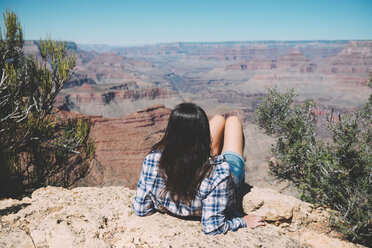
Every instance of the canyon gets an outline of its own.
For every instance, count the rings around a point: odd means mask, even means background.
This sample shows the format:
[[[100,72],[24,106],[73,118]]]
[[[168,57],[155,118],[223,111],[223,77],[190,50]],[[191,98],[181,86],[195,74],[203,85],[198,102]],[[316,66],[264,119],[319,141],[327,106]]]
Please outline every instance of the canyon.
[[[90,174],[78,182],[76,186],[100,186],[123,185],[135,189],[143,158],[151,148],[163,135],[170,111],[177,104],[184,101],[190,101],[199,104],[211,118],[215,114],[238,115],[243,122],[246,141],[244,155],[247,161],[246,182],[254,186],[274,189],[286,194],[295,195],[297,191],[287,182],[278,182],[269,174],[267,161],[270,157],[270,147],[274,140],[261,132],[254,124],[253,113],[261,96],[265,94],[267,87],[276,87],[281,91],[294,87],[297,94],[296,102],[300,103],[309,98],[315,98],[322,109],[332,109],[339,114],[353,111],[364,104],[371,91],[366,84],[372,70],[372,41],[255,41],[249,42],[171,43],[134,47],[85,46],[70,42],[66,44],[76,55],[76,66],[73,78],[67,83],[56,99],[55,106],[67,113],[78,113],[89,117],[92,124],[91,135],[96,147],[96,159],[91,163]],[[34,41],[26,41],[24,51],[38,56],[38,43]]]
[[[227,243],[230,247],[364,247],[346,241],[342,235],[330,227],[329,216],[334,212],[326,206],[318,206],[299,201],[297,189],[287,181],[279,181],[269,173],[270,148],[276,139],[265,135],[254,123],[253,115],[261,96],[265,95],[267,87],[277,87],[281,92],[292,87],[297,93],[296,103],[300,103],[309,97],[318,100],[321,115],[331,109],[340,114],[354,111],[362,105],[371,93],[366,84],[372,73],[372,41],[258,41],[254,42],[172,43],[135,47],[112,47],[104,45],[79,45],[73,42],[66,42],[68,49],[76,54],[76,65],[73,77],[67,82],[55,101],[55,108],[60,118],[83,118],[91,123],[90,137],[95,147],[95,156],[90,161],[87,174],[68,189],[53,187],[40,188],[22,199],[0,199],[0,246],[9,247],[226,247]],[[209,118],[216,114],[221,114],[225,117],[236,115],[242,120],[245,137],[244,157],[246,161],[246,176],[241,204],[244,212],[261,215],[266,222],[266,226],[253,229],[243,228],[225,235],[209,236],[203,234],[199,220],[186,220],[159,213],[146,217],[136,217],[131,207],[144,157],[164,135],[171,110],[176,104],[186,101],[195,102],[205,109]],[[24,51],[39,58],[37,41],[25,41]]]

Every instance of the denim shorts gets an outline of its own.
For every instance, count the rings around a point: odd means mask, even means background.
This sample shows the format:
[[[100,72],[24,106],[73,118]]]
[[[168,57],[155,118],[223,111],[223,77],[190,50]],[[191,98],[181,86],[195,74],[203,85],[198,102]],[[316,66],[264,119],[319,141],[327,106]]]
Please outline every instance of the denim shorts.
[[[222,153],[222,154],[225,158],[226,162],[229,164],[230,168],[230,172],[236,187],[240,186],[244,183],[245,179],[245,162],[242,156],[239,154],[235,152],[231,151],[227,151]]]

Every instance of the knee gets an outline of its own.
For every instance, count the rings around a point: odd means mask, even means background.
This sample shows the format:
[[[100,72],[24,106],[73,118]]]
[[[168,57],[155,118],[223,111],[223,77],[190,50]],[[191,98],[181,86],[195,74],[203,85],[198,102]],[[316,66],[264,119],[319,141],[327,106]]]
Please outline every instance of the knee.
[[[225,118],[221,115],[217,114],[219,115],[212,116],[214,117],[210,120],[212,121],[212,120],[219,123],[224,124],[225,124]]]
[[[226,121],[226,126],[227,124],[234,125],[238,125],[242,126],[241,120],[236,116],[232,116],[228,117]]]

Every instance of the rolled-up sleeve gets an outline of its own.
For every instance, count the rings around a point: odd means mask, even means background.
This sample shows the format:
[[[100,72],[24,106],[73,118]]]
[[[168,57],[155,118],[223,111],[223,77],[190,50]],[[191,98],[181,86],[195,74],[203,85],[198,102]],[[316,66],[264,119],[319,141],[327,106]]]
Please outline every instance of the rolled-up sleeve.
[[[149,174],[146,171],[147,165],[146,167],[147,159],[146,157],[143,164],[143,167],[141,172],[136,194],[134,200],[132,204],[132,207],[136,215],[140,216],[144,216],[152,214],[155,211],[153,202],[148,193],[146,190],[146,174]]]
[[[230,230],[235,231],[242,227],[246,227],[246,223],[242,218],[238,217],[234,217],[226,218],[226,210],[228,206],[229,194],[227,177],[217,185],[203,201],[202,222],[204,234],[216,234],[225,233]]]

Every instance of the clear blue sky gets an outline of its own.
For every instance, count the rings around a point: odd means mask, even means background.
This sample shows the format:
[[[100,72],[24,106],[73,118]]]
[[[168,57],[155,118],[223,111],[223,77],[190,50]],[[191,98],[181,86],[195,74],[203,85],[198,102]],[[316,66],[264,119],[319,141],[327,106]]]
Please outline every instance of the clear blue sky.
[[[164,42],[221,41],[273,40],[332,40],[365,39],[372,40],[372,0],[244,0],[240,1],[230,0],[223,1],[217,0],[187,0],[183,1],[175,0],[168,1],[158,0],[53,0],[0,0],[0,11],[8,9],[16,12],[20,18],[24,31],[26,39],[37,39],[44,38],[49,33],[53,39],[74,41],[80,43],[119,45],[135,45],[152,44]]]

